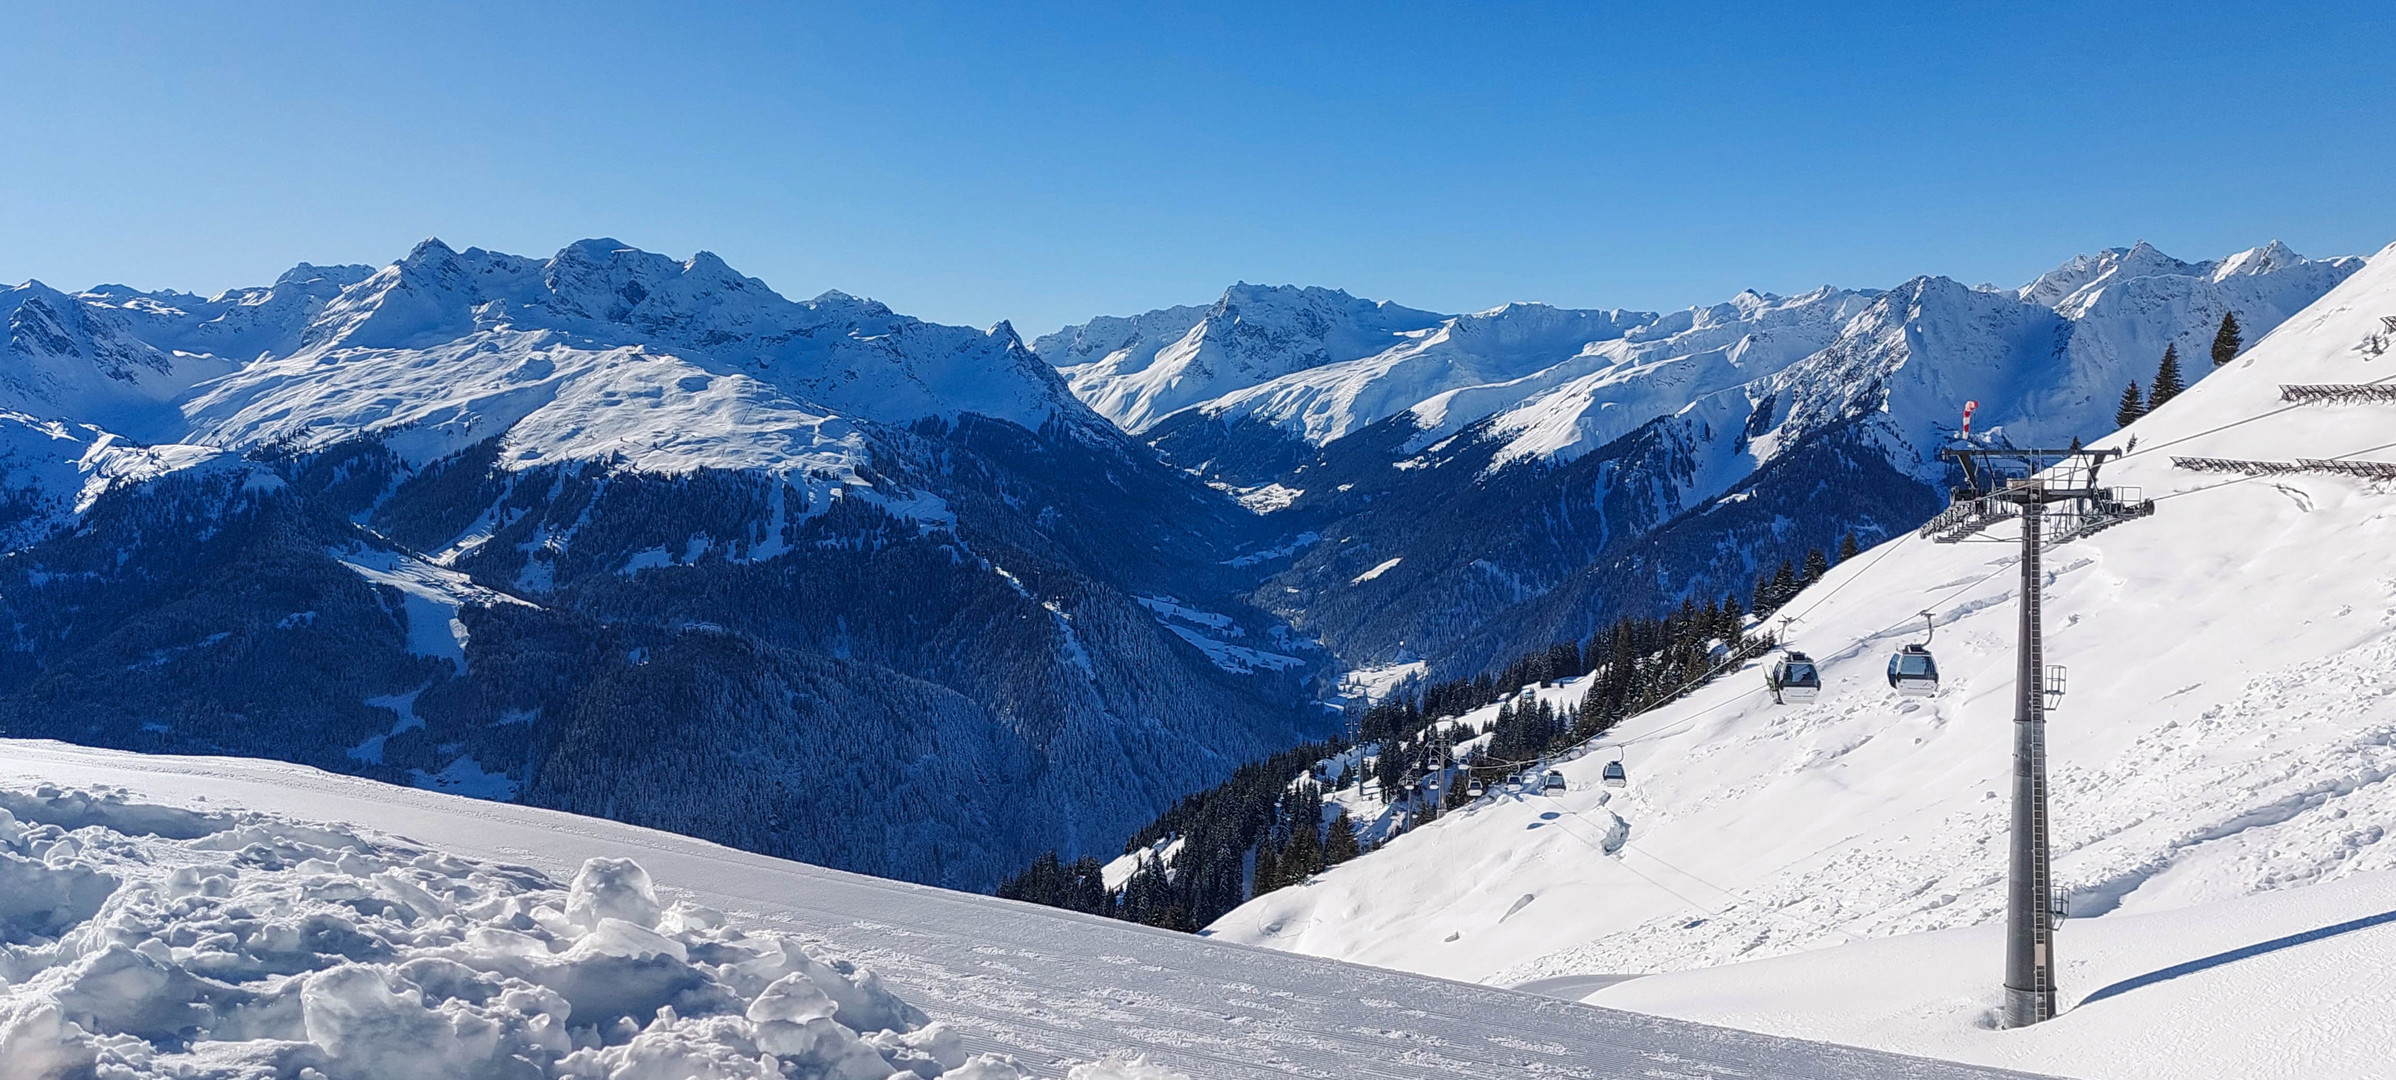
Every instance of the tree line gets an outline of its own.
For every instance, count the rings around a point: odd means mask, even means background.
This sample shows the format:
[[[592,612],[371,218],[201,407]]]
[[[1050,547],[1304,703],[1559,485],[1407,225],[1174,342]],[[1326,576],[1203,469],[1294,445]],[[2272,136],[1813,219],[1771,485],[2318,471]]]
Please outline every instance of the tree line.
[[[2116,426],[2126,426],[2178,395],[2186,386],[2175,344],[2167,344],[2150,387],[2142,394],[2139,384],[2134,380],[2127,385],[2117,406]],[[2221,367],[2237,356],[2243,347],[2242,329],[2233,312],[2224,314],[2210,349],[2213,367]]]

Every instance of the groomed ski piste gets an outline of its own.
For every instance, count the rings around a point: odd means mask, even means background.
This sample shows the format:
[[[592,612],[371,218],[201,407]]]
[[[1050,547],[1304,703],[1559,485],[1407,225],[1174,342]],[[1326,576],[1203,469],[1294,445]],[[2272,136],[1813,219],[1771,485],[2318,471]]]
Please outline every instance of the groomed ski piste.
[[[1999,1030],[2019,578],[2015,542],[1939,544],[1908,533],[1848,560],[1786,605],[1788,643],[1820,661],[1826,686],[1816,702],[1774,705],[1759,660],[1625,724],[1559,766],[1570,786],[1558,795],[1505,787],[1310,882],[1260,897],[1216,922],[1211,936],[1736,1027],[2097,1080],[2202,1076],[2291,1077],[2387,1075],[2396,1048],[2396,756],[2396,482],[2337,471],[2396,459],[2396,403],[2283,401],[2282,385],[2396,383],[2396,247],[2233,361],[2098,446],[2128,449],[2101,477],[2157,500],[2156,514],[2051,548],[2044,557],[2045,661],[2068,668],[2067,692],[2048,720],[2055,881],[2073,916],[2057,933],[2061,1015],[2029,1029]],[[1934,698],[1901,698],[1883,678],[1890,653],[1923,637],[1927,609],[1944,682]],[[2287,463],[2277,471],[2189,468],[2181,458]],[[1605,788],[1600,770],[1620,756],[1628,786]],[[1560,704],[1578,700],[1581,685],[1541,691]],[[1628,841],[1607,852],[1617,817]]]
[[[8,1080],[761,1080],[885,1078],[1127,1080],[1232,1077],[1784,1077],[1811,1080],[1984,1080],[2019,1075],[1578,1005],[1546,997],[1261,950],[1013,902],[825,870],[616,823],[390,785],[256,759],[148,756],[38,741],[0,740],[0,1072]]]

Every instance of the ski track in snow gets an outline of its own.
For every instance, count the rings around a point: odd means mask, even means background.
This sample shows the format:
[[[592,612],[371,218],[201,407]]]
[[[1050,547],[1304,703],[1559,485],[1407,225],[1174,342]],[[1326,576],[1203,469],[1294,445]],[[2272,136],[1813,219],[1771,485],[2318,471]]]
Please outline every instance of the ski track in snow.
[[[1704,1076],[1967,1078],[2017,1075],[1592,1008],[1515,992],[1277,953],[1016,903],[850,874],[743,853],[683,837],[593,819],[411,790],[266,761],[142,756],[45,742],[0,741],[0,787],[53,783],[121,786],[167,805],[242,808],[315,820],[362,822],[465,857],[504,860],[564,877],[590,857],[633,858],[654,877],[663,901],[687,900],[724,910],[737,930],[786,932],[876,972],[899,996],[959,1032],[964,1051],[1008,1053],[1040,1075],[1060,1075],[1068,1063],[1132,1049],[1190,1077],[1432,1077],[1530,1075],[1586,1078]]]

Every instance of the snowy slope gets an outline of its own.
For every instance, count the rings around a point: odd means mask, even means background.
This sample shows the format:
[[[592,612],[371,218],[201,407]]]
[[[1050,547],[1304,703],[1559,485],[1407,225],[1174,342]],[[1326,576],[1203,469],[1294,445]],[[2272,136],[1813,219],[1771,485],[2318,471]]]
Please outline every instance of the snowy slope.
[[[1989,1024],[1986,987],[2003,979],[2001,927],[1989,925],[1871,940],[1748,963],[1628,980],[1588,995],[1592,1003],[1760,1031],[2098,1080],[2137,1077],[2358,1077],[2383,1075],[2396,1046],[2396,1027],[2388,1023],[2396,996],[2396,872],[2361,872],[2335,882],[2190,906],[2067,924],[2063,977],[2082,991],[2077,1007],[2030,1030],[2000,1030]]]
[[[242,468],[237,458],[211,447],[172,443],[143,445],[90,425],[0,411],[0,551],[18,550],[65,527],[105,492],[202,465]]]
[[[1706,395],[1770,375],[1829,344],[1844,324],[1862,310],[1878,292],[1822,288],[1794,297],[1770,296],[1749,291],[1721,304],[1681,311],[1587,350],[1583,356],[1512,383],[1468,388],[1431,397],[1412,409],[1414,422],[1423,430],[1415,444],[1426,444],[1493,414],[1492,435],[1507,440],[1499,461],[1527,458],[1570,459]]]
[[[0,292],[7,337],[0,351],[0,410],[149,444],[192,444],[229,450],[314,448],[360,437],[381,438],[416,466],[498,435],[509,468],[592,460],[659,474],[706,468],[759,469],[810,479],[812,488],[856,487],[871,452],[856,428],[973,415],[1105,441],[1108,430],[1003,323],[987,331],[929,324],[839,292],[791,302],[704,252],[679,261],[604,239],[578,241],[546,259],[451,247],[431,239],[384,268],[298,265],[270,286],[205,297],[104,285],[71,296],[32,281]],[[72,502],[79,485],[20,466],[9,485],[49,504]],[[937,499],[891,502],[894,513],[942,519]]]
[[[132,997],[144,970],[193,968],[240,984],[150,982],[149,1003],[208,998],[214,1010],[282,986],[299,1001],[255,1015],[248,1032],[298,1045],[199,1043],[220,1060],[282,1052],[299,1066],[327,1047],[378,1051],[404,1039],[416,1053],[369,1070],[324,1068],[329,1080],[534,1076],[544,1072],[470,1072],[437,1058],[557,1031],[541,1018],[563,1011],[568,1035],[593,1011],[639,1017],[581,1060],[600,1067],[569,1075],[627,1080],[757,1076],[754,1056],[709,1072],[690,1064],[807,1028],[832,1050],[856,1045],[833,1028],[898,1027],[863,1040],[916,1075],[993,1080],[1013,1070],[958,1068],[966,1054],[1006,1053],[1033,1076],[1087,1080],[1346,1077],[1765,1075],[1803,1080],[1975,1080],[2020,1075],[1763,1036],[1260,950],[1002,900],[840,873],[604,821],[412,790],[250,759],[155,757],[0,739],[0,798],[34,826],[0,864],[46,883],[98,863],[124,879],[120,897],[95,906],[107,931],[129,946],[99,952],[132,977],[99,988]],[[44,1034],[44,1000],[87,1006],[58,985],[92,959],[0,984],[0,1029]],[[263,979],[255,971],[283,925],[338,907],[343,934]],[[0,909],[0,925],[45,918],[70,951],[97,942],[92,891],[77,905]],[[394,981],[378,995],[367,976],[420,984],[432,1000],[512,976],[530,985],[483,1001],[472,992],[428,1010]],[[120,808],[76,818],[50,808],[98,786],[130,790]],[[50,960],[63,949],[39,941],[10,943],[0,965]],[[129,1074],[218,1080],[263,1074],[220,1069]],[[660,982],[689,991],[650,1021]],[[381,938],[408,957],[349,958]],[[576,1008],[561,1011],[542,989],[554,981]],[[262,909],[245,922],[223,918],[244,901]],[[622,860],[634,860],[653,882],[647,895]],[[126,919],[160,909],[180,922]],[[149,946],[169,926],[195,932]],[[857,968],[809,963],[838,955]]]
[[[2123,386],[2149,382],[2165,347],[2177,345],[2190,382],[2208,373],[2210,339],[2224,312],[2236,311],[2251,335],[2263,333],[2322,295],[2360,267],[2357,259],[2304,260],[2276,242],[2217,262],[2182,264],[2144,245],[2066,264],[2072,289],[2050,305],[2038,301],[2059,287],[2059,269],[2014,293],[1965,288],[1944,278],[1920,278],[1889,292],[1849,322],[1822,351],[1733,395],[1733,410],[1762,407],[1774,421],[1753,436],[1748,452],[1758,466],[1808,436],[1862,416],[1899,470],[1932,480],[1940,473],[1934,450],[1955,428],[1965,402],[1978,400],[1977,431],[2000,433],[2018,445],[2058,445],[2110,429]]]
[[[174,403],[200,381],[231,371],[234,363],[221,358],[172,352],[138,336],[132,320],[105,305],[85,302],[33,281],[0,291],[0,322],[5,322],[6,338],[0,345],[0,408],[48,419],[65,419],[94,425],[145,440],[172,441],[181,431]]]
[[[1539,304],[1512,304],[1489,311],[1457,316],[1372,356],[1297,372],[1205,402],[1195,411],[1209,420],[1227,423],[1251,421],[1267,425],[1319,446],[1417,406],[1429,408],[1435,424],[1455,424],[1477,418],[1466,411],[1486,397],[1517,398],[1542,383],[1603,362],[1588,354],[1591,347],[1656,323],[1653,313],[1561,309]],[[1483,394],[1460,397],[1452,392],[1483,387]]]
[[[1041,355],[1068,368],[1075,392],[1130,431],[1145,433],[1178,409],[1221,423],[1257,422],[1319,446],[1403,413],[1421,430],[1415,449],[1494,416],[1491,435],[1507,443],[1498,460],[1572,459],[1709,394],[1758,383],[1826,350],[1837,354],[1814,366],[1837,371],[1851,353],[1887,355],[1899,344],[1936,353],[1934,367],[1945,368],[1944,339],[1977,334],[1999,336],[1995,359],[2010,361],[2045,352],[2069,376],[2050,380],[2043,364],[2014,373],[2041,391],[2038,400],[1984,402],[2011,422],[2086,427],[2095,410],[2109,413],[2123,383],[2148,376],[2167,342],[2198,363],[2222,312],[2235,310],[2254,333],[2269,328],[2352,272],[2356,259],[2306,260],[2276,241],[2217,261],[2184,263],[2143,244],[2076,257],[2018,290],[1970,289],[1941,278],[1919,278],[1873,309],[1879,290],[1818,289],[1792,298],[1746,292],[1723,303],[1663,315],[1514,304],[1475,314],[1436,318],[1373,349],[1351,311],[1388,311],[1336,292],[1238,287],[1193,326],[1186,307],[1096,321],[1039,339]],[[1750,405],[1776,391],[1813,390],[1801,374],[1784,383],[1748,387]],[[1909,324],[1915,333],[1903,343],[1885,340],[1886,327]],[[1259,340],[1275,344],[1269,363],[1250,358]],[[1968,344],[1956,362],[1969,366],[1985,348]],[[1190,326],[1183,340],[1163,342],[1174,326]],[[1868,381],[1844,385],[1851,395],[1876,389]],[[1327,315],[1324,297],[1345,305]]]
[[[1573,788],[1559,798],[1501,796],[1449,816],[1307,886],[1259,897],[1212,928],[1223,938],[1455,977],[1509,983],[1541,977],[1702,969],[1854,940],[1983,925],[2002,915],[2016,575],[2006,544],[1937,545],[1907,536],[1845,563],[1789,605],[1791,641],[1825,662],[1826,693],[1812,705],[1772,706],[1755,665],[1625,725],[1596,752],[1561,766]],[[2396,406],[2282,404],[2279,385],[2385,379],[2385,316],[2396,315],[2396,249],[2390,249],[2213,377],[2105,443],[2139,445],[2103,478],[2162,497],[2157,515],[2055,548],[2046,560],[2047,661],[2070,666],[2070,693],[2050,724],[2057,879],[2079,917],[2060,936],[2067,965],[2078,937],[2123,919],[2396,868],[2384,823],[2396,810],[2396,536],[2396,505],[2386,484],[2332,475],[2289,475],[2237,482],[2173,467],[2171,457],[2396,459]],[[1881,679],[1887,653],[1920,635],[1922,609],[1934,611],[1945,690],[1932,700],[1899,700]],[[1633,779],[1622,791],[1596,784],[1617,746]],[[1630,842],[1611,857],[1599,841],[1609,815],[1628,822]],[[2098,987],[2083,973],[2062,987],[2067,1009]],[[1954,1022],[1997,1001],[1992,978]]]

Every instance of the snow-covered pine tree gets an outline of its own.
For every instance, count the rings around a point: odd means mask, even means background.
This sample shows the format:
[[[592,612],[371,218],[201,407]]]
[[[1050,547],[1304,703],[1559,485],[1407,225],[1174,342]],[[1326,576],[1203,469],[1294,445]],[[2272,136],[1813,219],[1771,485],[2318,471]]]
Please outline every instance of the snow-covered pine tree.
[[[2224,365],[2237,356],[2242,347],[2242,330],[2233,312],[2226,312],[2223,317],[2211,347],[2212,363],[2217,367]]]
[[[2180,393],[2185,387],[2176,351],[2176,344],[2169,344],[2166,348],[2153,383],[2150,389],[2146,409],[2152,411]]]
[[[2117,407],[2116,420],[2117,425],[2126,427],[2144,414],[2146,410],[2138,382],[2132,381],[2127,386]]]
[[[1829,568],[1828,559],[1819,548],[1809,550],[1805,557],[1802,583],[1809,585],[1821,579]]]
[[[1860,545],[1854,533],[1850,530],[1841,540],[1838,556],[1840,562],[1844,562],[1856,556],[1860,551]]]

